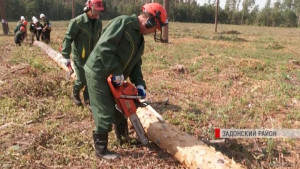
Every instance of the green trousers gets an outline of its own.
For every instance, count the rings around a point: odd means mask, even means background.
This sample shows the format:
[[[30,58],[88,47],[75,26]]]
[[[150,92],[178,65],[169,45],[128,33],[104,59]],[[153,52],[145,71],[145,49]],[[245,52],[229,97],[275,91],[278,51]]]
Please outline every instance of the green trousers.
[[[118,126],[118,125],[122,125],[127,122],[127,120],[124,115],[115,108],[115,102],[107,82],[107,77],[101,77],[97,78],[93,77],[89,74],[86,71],[85,75],[87,82],[88,91],[90,99],[90,104],[92,111],[93,116],[95,123],[95,132],[96,134],[107,133],[111,131],[112,129],[112,125],[113,123]]]
[[[85,63],[83,60],[75,59],[73,59],[74,63],[74,70],[76,73],[77,77],[73,85],[73,88],[78,91],[79,91],[85,87],[86,85],[85,71],[84,71],[83,67]]]

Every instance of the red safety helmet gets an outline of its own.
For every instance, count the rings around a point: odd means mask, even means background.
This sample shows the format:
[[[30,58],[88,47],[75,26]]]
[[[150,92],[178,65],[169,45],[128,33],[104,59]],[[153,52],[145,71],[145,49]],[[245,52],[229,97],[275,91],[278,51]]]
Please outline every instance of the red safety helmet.
[[[21,26],[20,29],[23,33],[24,32],[26,31],[26,28],[23,26]]]
[[[104,6],[103,5],[102,0],[89,0],[86,2],[86,6],[91,9],[93,10],[102,11],[104,10]]]
[[[27,21],[25,20],[24,19],[23,24],[26,28],[27,24]]]
[[[157,3],[147,3],[149,4],[145,4],[142,8],[143,11],[154,16],[155,18],[156,24],[158,25],[158,29],[161,30],[161,27],[166,25],[168,24],[167,13],[163,6],[161,4]]]

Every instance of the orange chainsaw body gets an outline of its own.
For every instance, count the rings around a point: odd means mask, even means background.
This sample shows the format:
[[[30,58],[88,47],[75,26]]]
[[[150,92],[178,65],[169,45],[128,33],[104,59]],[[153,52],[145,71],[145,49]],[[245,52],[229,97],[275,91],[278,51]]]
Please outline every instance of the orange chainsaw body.
[[[138,95],[138,90],[130,83],[125,81],[119,86],[115,86],[113,85],[111,76],[109,76],[107,80],[112,93],[115,100],[116,105],[116,109],[117,109],[121,112],[127,117],[129,118],[140,140],[144,145],[148,144],[149,141],[147,137],[143,127],[137,115],[136,116],[137,107],[138,107],[136,103],[142,103],[138,100],[142,97]]]
[[[121,86],[114,86],[112,82],[110,76],[108,79],[108,83],[110,87],[112,93],[115,99],[115,101],[118,107],[118,109],[122,111],[126,117],[130,117],[129,116],[136,113],[137,107],[135,101],[137,101],[137,99],[120,98],[123,96],[137,96],[138,91],[137,90],[131,83],[124,81]]]

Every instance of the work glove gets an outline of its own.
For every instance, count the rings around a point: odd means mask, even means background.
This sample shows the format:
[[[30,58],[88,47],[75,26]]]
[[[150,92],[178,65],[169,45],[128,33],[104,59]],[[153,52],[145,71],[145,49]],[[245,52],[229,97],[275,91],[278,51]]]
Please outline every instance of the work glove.
[[[139,85],[136,87],[138,91],[138,96],[142,96],[140,97],[144,98],[146,97],[146,89],[145,91],[144,86],[140,85]]]
[[[118,76],[112,76],[112,81],[115,86],[121,86],[121,85],[124,81],[124,76],[122,75]]]
[[[70,59],[66,59],[64,58],[63,57],[62,62],[67,68],[69,66],[71,62]]]

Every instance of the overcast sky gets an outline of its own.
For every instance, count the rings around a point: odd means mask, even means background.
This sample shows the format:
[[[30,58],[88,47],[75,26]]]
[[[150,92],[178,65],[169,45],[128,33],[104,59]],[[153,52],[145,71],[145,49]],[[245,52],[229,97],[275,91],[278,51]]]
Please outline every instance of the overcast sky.
[[[259,5],[259,9],[262,9],[264,7],[267,0],[256,0],[256,5]],[[224,9],[226,1],[227,0],[219,0],[220,4],[220,7]],[[200,3],[200,5],[204,5],[203,4],[208,2],[208,0],[197,0],[198,3]],[[213,2],[213,0],[210,1]],[[274,0],[271,1],[273,2]]]

